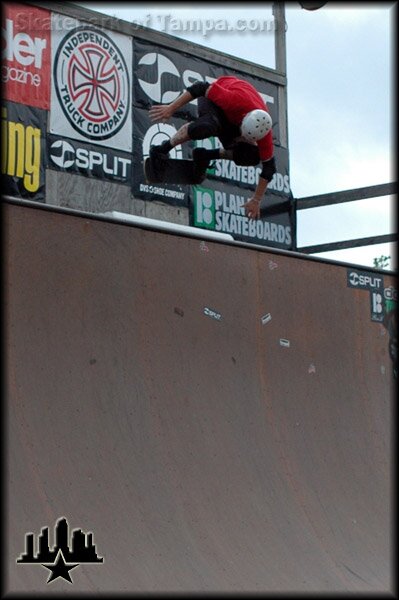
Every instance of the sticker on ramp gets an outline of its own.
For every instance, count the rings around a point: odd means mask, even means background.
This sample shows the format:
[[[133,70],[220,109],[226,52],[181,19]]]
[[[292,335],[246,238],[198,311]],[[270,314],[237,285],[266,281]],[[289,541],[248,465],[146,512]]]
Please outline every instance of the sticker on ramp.
[[[269,269],[272,270],[276,269],[278,268],[278,264],[275,262],[271,260],[269,260]]]
[[[261,321],[263,325],[264,325],[271,321],[272,317],[270,313],[267,314],[261,317]]]
[[[384,284],[384,280],[383,276],[372,273],[366,271],[355,269],[347,269],[347,287],[373,291],[378,290],[382,292]]]
[[[204,315],[205,315],[212,318],[213,319],[219,321],[222,319],[222,315],[211,308],[205,307],[203,313],[204,311]]]

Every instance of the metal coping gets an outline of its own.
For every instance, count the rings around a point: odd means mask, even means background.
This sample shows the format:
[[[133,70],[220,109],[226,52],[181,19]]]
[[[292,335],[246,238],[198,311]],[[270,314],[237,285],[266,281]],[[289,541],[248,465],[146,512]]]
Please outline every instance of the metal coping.
[[[148,218],[148,222],[134,222],[121,218],[116,218],[108,216],[104,214],[87,212],[18,198],[6,195],[2,195],[3,203],[6,203],[27,208],[46,211],[86,219],[99,221],[152,231],[157,233],[171,235],[193,239],[201,238],[217,244],[222,244],[247,249],[253,251],[264,252],[276,255],[285,256],[302,260],[315,262],[347,268],[352,268],[361,271],[368,271],[385,275],[398,276],[396,271],[387,270],[351,263],[311,256],[298,252],[244,242],[232,239],[225,238],[221,236],[209,237],[209,232],[205,229],[192,227],[192,233],[187,226],[182,230],[173,230],[174,224],[170,223],[170,230],[168,230],[168,221],[163,221],[161,227],[157,226],[158,220],[154,219]],[[126,213],[127,218],[130,215]],[[203,231],[203,235],[199,234]]]

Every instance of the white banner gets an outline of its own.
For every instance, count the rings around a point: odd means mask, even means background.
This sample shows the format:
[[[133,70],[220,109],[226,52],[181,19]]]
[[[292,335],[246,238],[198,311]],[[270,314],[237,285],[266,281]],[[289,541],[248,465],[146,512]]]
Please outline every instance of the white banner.
[[[110,31],[105,31],[96,27],[53,13],[52,18],[52,66],[50,132],[61,136],[123,150],[129,152],[132,148],[131,94],[132,68],[132,38]]]

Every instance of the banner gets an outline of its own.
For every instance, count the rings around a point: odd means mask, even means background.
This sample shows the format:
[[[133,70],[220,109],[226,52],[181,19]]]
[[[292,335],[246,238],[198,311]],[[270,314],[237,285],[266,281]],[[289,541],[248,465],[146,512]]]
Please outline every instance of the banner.
[[[51,46],[50,37],[51,13],[43,9],[16,3],[5,2],[2,18],[2,68],[3,98],[12,101],[48,110],[50,106],[50,76]]]
[[[288,150],[279,145],[279,126],[278,85],[257,77],[222,67],[212,62],[166,48],[133,39],[133,163],[136,167],[133,172],[132,191],[134,196],[150,200],[163,199],[169,203],[182,206],[191,206],[191,225],[212,228],[230,233],[237,239],[292,250],[294,230],[288,205],[293,201],[290,187]],[[250,198],[256,186],[261,167],[242,167],[229,160],[218,160],[214,162],[203,185],[198,187],[163,184],[151,185],[145,182],[142,166],[152,144],[157,145],[170,138],[183,124],[197,117],[197,100],[188,103],[178,111],[168,123],[152,123],[147,112],[152,105],[167,104],[175,100],[185,89],[196,81],[206,81],[210,83],[222,75],[233,75],[246,80],[256,88],[267,104],[273,120],[273,134],[277,172],[270,183],[262,205],[271,207],[284,202],[286,207],[283,213],[273,215],[255,228],[247,229],[244,209],[240,208],[235,218],[225,216],[231,214],[225,202],[223,211],[218,203],[224,195],[241,199],[234,201],[237,206]],[[194,146],[221,147],[220,141],[214,137],[206,140],[186,143],[172,150],[169,156],[177,158],[191,158]],[[211,226],[196,217],[196,211],[205,199],[212,203],[214,218]]]
[[[51,94],[50,133],[64,137],[130,152],[132,147],[131,96],[132,42],[128,36],[87,25],[69,17],[53,14],[52,53],[53,72]]]
[[[132,183],[134,196],[139,197],[145,200],[164,200],[175,205],[188,206],[189,194],[189,186],[166,184],[159,185],[145,183],[143,169],[143,163],[146,157],[148,157],[151,145],[158,145],[169,138],[186,122],[182,119],[177,118],[173,120],[173,124],[154,124],[149,121],[148,111],[137,107],[133,112],[133,162],[134,166]],[[168,155],[173,158],[184,158],[188,157],[189,145],[174,148]]]
[[[31,107],[15,103],[2,101],[2,148],[1,167],[2,193],[32,200],[44,201],[45,193],[45,167],[46,145],[47,112],[38,108]]]
[[[267,104],[273,120],[273,132],[274,138],[279,144],[279,108],[277,102],[278,85],[260,78],[229,69],[193,56],[164,47],[156,47],[152,44],[134,38],[133,45],[134,64],[133,69],[134,76],[133,87],[133,106],[149,109],[153,104],[166,104],[172,102],[189,86],[197,81],[206,81],[211,83],[222,75],[233,75],[245,79],[255,87]],[[197,101],[195,100],[182,108],[177,115],[188,120],[195,118]]]
[[[190,217],[190,224],[199,227],[230,234],[237,240],[272,247],[291,247],[293,233],[288,213],[287,212],[267,218],[267,216],[260,219],[250,219],[246,217],[243,205],[252,197],[252,191],[238,188],[228,184],[221,186],[216,184],[212,181],[207,180],[199,186],[192,186],[192,209]]]
[[[86,143],[49,134],[47,141],[48,156],[47,161],[49,168],[65,172],[73,173],[104,180],[108,180],[124,184],[131,185],[132,166],[131,155],[132,154],[100,146],[91,145]]]

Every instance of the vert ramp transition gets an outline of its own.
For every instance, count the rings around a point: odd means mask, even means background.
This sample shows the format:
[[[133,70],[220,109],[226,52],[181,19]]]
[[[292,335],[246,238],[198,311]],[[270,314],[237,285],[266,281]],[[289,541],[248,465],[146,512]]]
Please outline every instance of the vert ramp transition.
[[[393,380],[388,331],[383,323],[371,321],[370,290],[348,286],[348,267],[282,253],[181,236],[82,216],[10,204],[4,206],[5,228],[6,421],[7,477],[7,590],[17,592],[244,592],[378,592],[392,590],[392,450]],[[91,532],[101,564],[80,564],[71,571],[71,583],[61,576],[47,584],[50,571],[38,564],[19,564],[28,532],[36,536],[47,527],[51,541],[55,524],[63,516],[71,527]],[[384,288],[395,285],[394,279],[384,274]]]

